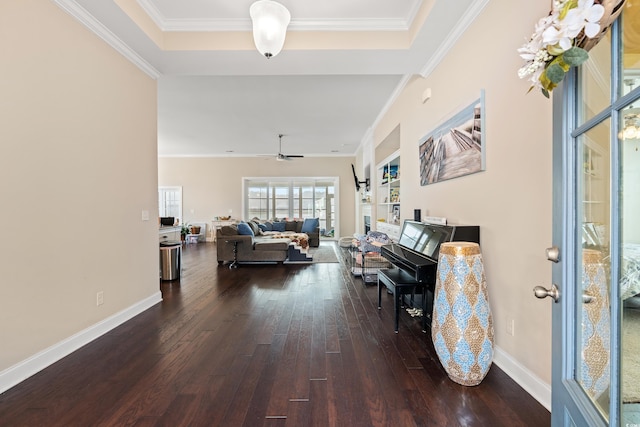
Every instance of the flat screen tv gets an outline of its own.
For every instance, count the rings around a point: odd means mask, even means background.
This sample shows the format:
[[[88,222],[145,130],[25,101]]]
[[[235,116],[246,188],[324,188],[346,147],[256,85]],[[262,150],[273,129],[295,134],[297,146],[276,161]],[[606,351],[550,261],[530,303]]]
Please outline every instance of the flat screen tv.
[[[437,225],[425,224],[417,221],[405,220],[403,226],[401,234],[398,242],[399,244],[433,259],[438,259],[439,251],[440,244],[451,239],[452,229],[451,227]]]
[[[354,165],[352,164],[351,163],[352,169],[352,171],[355,183],[356,191],[358,191],[359,192],[361,188],[360,184],[365,184],[365,188],[368,192],[369,188],[369,179],[367,178],[363,181],[359,181],[359,180],[356,174]]]

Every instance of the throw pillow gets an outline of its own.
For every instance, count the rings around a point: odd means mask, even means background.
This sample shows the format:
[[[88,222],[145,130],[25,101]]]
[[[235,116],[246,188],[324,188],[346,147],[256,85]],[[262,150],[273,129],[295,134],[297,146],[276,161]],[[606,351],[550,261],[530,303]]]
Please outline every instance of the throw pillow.
[[[254,234],[251,228],[247,223],[243,222],[242,222],[237,225],[238,233],[240,235],[247,235],[254,236]]]
[[[317,218],[309,218],[304,220],[304,222],[302,226],[301,232],[306,233],[314,233],[319,226],[319,219]]]
[[[267,228],[268,227],[264,224],[258,224],[259,229],[263,232],[268,231]]]
[[[258,235],[261,233],[257,223],[256,223],[252,221],[247,222],[247,223],[251,229],[254,235]]]
[[[272,226],[274,232],[275,231],[284,232],[286,223],[284,222],[274,222]]]
[[[266,228],[265,232],[266,231],[273,231],[273,223],[271,221],[267,221],[263,224]]]

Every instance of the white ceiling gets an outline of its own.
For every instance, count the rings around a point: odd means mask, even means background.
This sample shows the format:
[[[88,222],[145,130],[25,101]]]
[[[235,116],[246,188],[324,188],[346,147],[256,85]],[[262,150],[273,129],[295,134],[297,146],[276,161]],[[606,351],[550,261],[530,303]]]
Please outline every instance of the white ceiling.
[[[411,76],[428,74],[459,36],[489,0],[279,0],[291,13],[292,19],[283,51],[276,57],[266,60],[252,45],[249,11],[252,0],[52,0],[159,81],[158,151],[160,156],[249,156],[259,154],[277,154],[279,134],[283,134],[282,149],[283,153],[311,156],[352,155],[400,88]],[[195,35],[212,42],[195,43],[169,46],[173,37]],[[412,23],[425,21],[412,39]]]

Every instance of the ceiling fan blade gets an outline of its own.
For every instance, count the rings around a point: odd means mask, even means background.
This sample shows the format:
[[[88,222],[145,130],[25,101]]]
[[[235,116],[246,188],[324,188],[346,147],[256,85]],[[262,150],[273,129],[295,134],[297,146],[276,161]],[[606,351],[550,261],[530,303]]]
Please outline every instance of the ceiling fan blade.
[[[286,157],[293,158],[304,158],[304,155],[285,155]]]

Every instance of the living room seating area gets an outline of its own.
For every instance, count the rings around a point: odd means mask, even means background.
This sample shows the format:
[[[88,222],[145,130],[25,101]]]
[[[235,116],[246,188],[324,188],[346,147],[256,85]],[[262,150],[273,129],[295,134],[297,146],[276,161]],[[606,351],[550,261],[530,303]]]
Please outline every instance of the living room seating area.
[[[311,259],[305,255],[308,247],[319,247],[319,222],[317,218],[301,220],[275,221],[263,221],[256,218],[249,221],[242,221],[237,224],[222,227],[216,230],[217,252],[217,259],[219,266],[226,262],[239,263],[280,263],[294,257],[296,261]]]

